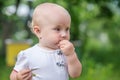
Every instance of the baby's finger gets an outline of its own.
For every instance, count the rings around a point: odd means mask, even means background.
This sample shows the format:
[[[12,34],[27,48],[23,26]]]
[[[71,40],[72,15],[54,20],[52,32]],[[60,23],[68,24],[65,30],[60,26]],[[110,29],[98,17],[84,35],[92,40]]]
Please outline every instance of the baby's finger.
[[[26,74],[22,75],[22,77],[24,80],[28,80],[26,79],[29,75],[30,74]]]
[[[60,45],[60,49],[63,49],[65,46],[66,45]]]
[[[21,71],[21,73],[22,75],[30,73],[32,71],[29,69],[25,69]]]
[[[63,40],[58,43],[61,45],[66,43],[66,40]]]
[[[32,80],[32,73],[30,73],[25,77],[23,78],[26,80]]]

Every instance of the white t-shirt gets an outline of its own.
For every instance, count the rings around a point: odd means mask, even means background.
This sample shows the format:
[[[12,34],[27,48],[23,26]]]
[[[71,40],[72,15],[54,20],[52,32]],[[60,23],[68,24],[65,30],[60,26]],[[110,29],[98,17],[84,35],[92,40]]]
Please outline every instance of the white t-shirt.
[[[48,51],[42,48],[40,48],[36,43],[36,45],[30,48],[20,52],[17,57],[17,61],[15,65],[14,70],[19,71],[23,69],[31,69],[33,74],[34,74],[34,77],[33,75],[32,80],[69,80],[68,74],[66,61],[65,57],[61,52],[58,48],[58,50]]]

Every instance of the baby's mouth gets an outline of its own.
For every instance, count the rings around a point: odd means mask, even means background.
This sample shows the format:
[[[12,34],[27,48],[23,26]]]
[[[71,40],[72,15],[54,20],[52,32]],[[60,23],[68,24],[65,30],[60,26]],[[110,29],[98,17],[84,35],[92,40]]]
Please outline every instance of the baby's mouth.
[[[58,42],[57,44],[56,44],[59,49],[60,47],[59,43]]]
[[[60,46],[60,44],[59,44],[61,40],[60,40],[56,43],[59,48]]]

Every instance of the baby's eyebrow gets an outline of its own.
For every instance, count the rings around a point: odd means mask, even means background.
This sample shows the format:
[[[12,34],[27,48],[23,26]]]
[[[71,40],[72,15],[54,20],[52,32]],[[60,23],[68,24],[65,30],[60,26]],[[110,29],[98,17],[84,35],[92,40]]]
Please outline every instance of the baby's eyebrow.
[[[61,27],[61,25],[57,25],[56,27]]]
[[[59,25],[57,25],[52,28],[60,28],[62,26]]]
[[[67,28],[70,28],[70,26],[62,25],[58,25],[55,27],[62,27],[63,26]]]
[[[66,26],[67,29],[70,29],[70,26]]]
[[[66,29],[70,29],[70,26],[61,25],[57,25],[53,27],[56,28],[60,28],[64,26]]]

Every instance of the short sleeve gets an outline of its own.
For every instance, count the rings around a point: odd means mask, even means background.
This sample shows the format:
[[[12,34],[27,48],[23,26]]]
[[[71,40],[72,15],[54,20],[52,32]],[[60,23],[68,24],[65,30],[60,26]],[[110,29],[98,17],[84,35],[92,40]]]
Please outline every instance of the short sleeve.
[[[27,69],[28,67],[28,60],[26,54],[25,56],[25,52],[22,51],[18,54],[16,63],[14,69],[15,71],[19,71],[23,69]]]

